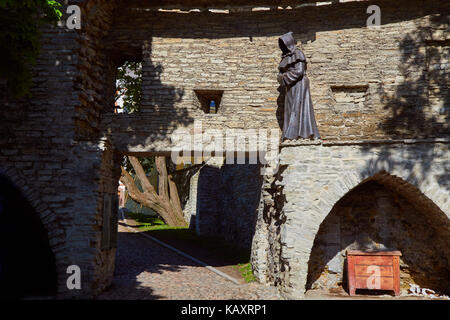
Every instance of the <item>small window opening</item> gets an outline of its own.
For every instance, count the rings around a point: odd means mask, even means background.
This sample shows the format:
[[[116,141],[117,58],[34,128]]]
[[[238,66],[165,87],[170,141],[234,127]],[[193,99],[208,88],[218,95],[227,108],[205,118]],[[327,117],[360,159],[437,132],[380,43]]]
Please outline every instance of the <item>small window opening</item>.
[[[141,107],[142,85],[142,62],[127,61],[117,68],[115,99],[115,106],[114,113],[128,113],[139,112]]]
[[[210,114],[218,114],[221,106],[221,101],[223,93],[223,90],[194,90],[196,95],[197,99],[196,103],[201,110],[205,113]]]

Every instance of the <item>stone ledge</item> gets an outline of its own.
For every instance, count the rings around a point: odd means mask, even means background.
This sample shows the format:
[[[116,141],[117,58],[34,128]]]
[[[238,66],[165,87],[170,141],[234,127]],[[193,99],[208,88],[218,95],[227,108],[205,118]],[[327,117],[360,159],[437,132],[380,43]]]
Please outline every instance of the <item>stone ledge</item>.
[[[301,146],[309,146],[313,145],[330,146],[353,145],[380,144],[408,144],[431,143],[442,143],[446,144],[450,143],[450,137],[446,137],[442,138],[418,139],[394,139],[364,140],[352,140],[332,141],[328,141],[319,139],[317,140],[305,140],[285,141],[280,143],[280,148],[286,147]]]

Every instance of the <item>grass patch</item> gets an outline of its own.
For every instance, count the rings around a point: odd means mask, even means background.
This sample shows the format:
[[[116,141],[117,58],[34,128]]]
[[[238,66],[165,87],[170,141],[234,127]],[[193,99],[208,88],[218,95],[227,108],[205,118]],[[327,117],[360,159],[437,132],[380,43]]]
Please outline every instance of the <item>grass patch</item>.
[[[187,227],[173,227],[166,224],[163,220],[159,218],[154,216],[146,215],[139,213],[128,212],[127,215],[132,219],[139,223],[139,230],[141,231],[160,230],[168,230],[187,229]]]
[[[246,283],[252,282],[256,280],[253,273],[252,268],[250,263],[245,263],[247,264],[238,264],[238,265],[234,267],[237,268],[241,274],[244,279]]]

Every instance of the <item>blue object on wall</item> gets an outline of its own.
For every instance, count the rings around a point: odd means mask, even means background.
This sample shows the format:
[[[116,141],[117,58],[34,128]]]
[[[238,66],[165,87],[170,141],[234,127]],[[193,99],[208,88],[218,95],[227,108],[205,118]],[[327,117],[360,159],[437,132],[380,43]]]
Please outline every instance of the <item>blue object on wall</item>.
[[[216,105],[214,100],[211,100],[210,104],[210,108],[209,113],[211,113],[215,114],[216,112]]]

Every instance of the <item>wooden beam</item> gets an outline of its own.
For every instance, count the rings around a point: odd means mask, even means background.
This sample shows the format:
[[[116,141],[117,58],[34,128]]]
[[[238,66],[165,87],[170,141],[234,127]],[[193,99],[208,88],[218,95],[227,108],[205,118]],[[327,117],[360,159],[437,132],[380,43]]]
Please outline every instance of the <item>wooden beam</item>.
[[[207,8],[222,9],[233,7],[243,7],[260,6],[275,7],[282,6],[282,7],[299,5],[307,3],[313,3],[319,1],[305,0],[231,0],[169,0],[119,0],[119,6],[129,8],[152,8],[175,9],[188,9]]]

